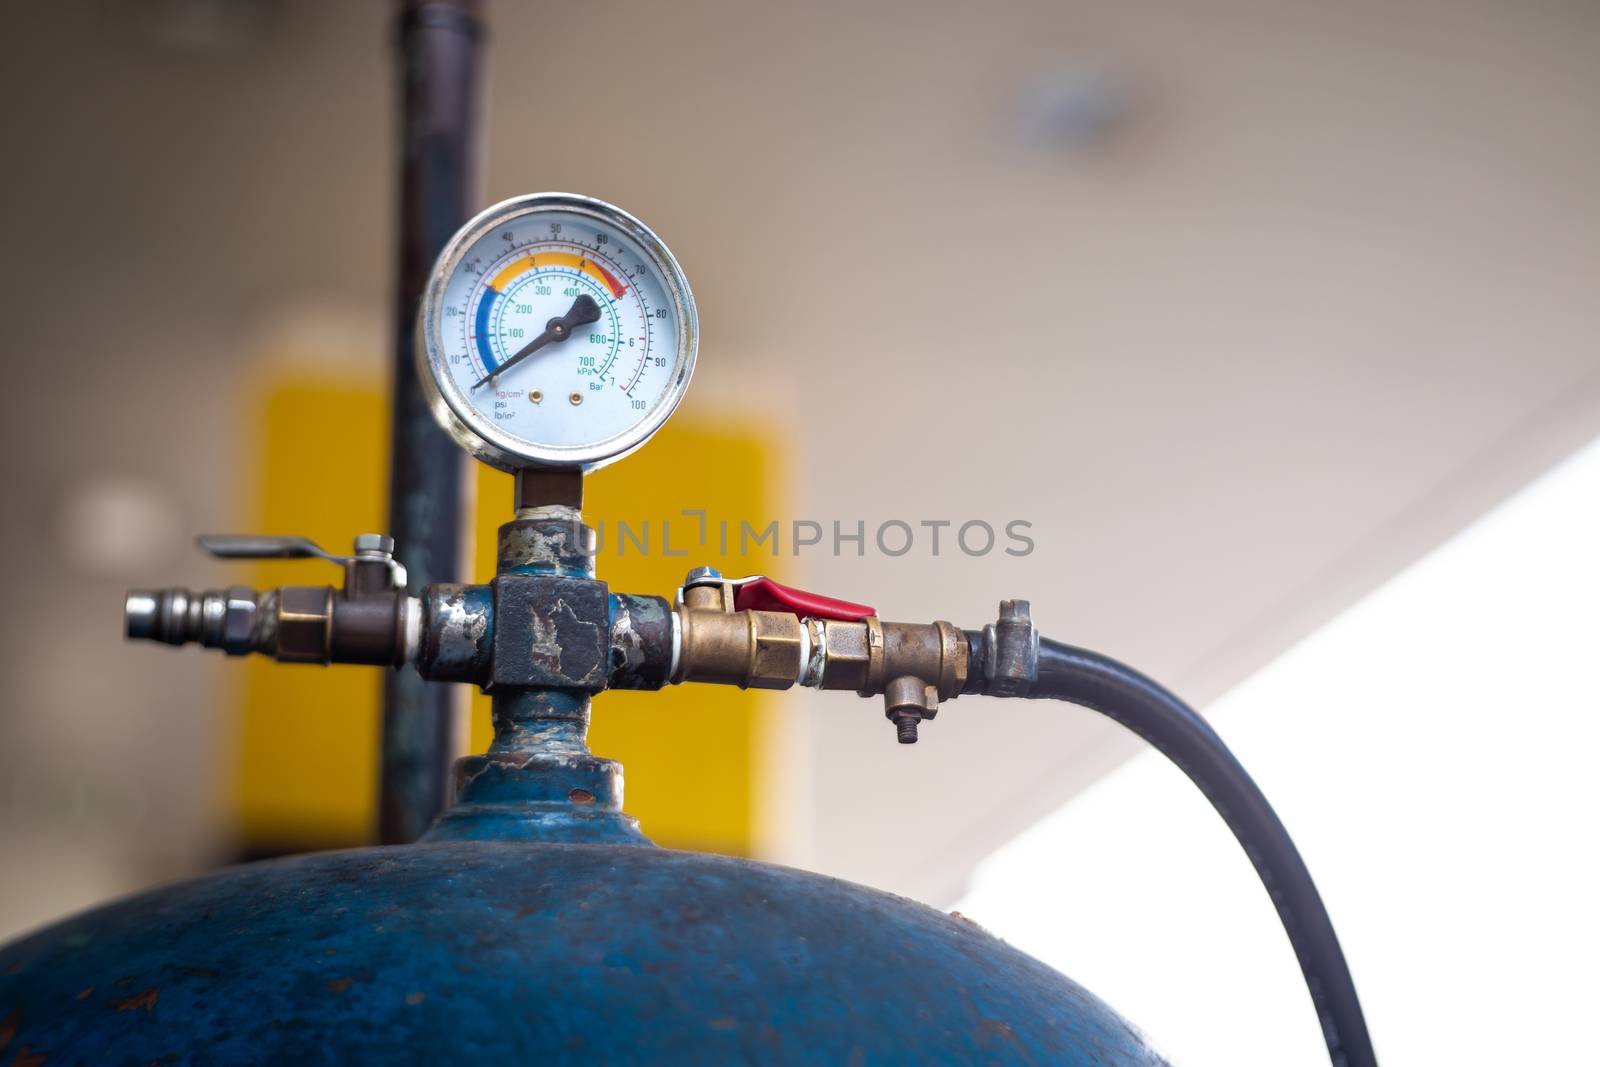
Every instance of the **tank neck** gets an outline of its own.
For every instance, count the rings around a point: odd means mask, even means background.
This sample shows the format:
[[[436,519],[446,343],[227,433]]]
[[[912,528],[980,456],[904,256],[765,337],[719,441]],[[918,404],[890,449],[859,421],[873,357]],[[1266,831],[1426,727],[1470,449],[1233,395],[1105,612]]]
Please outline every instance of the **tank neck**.
[[[530,686],[496,686],[490,689],[495,736],[488,752],[456,761],[456,798],[422,840],[493,840],[650,845],[634,818],[622,812],[623,774],[621,763],[592,755],[587,744],[591,694],[583,690]],[[498,575],[541,574],[594,581],[594,530],[583,524],[576,508],[556,506],[519,509],[517,519],[500,527],[497,558]]]

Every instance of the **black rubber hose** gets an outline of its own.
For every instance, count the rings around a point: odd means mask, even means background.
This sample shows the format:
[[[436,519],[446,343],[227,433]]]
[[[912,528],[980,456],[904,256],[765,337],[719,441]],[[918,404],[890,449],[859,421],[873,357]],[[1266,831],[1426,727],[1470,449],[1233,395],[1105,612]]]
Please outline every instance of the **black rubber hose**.
[[[1044,639],[1040,644],[1038,679],[1026,696],[1061,699],[1100,712],[1139,735],[1176,764],[1204,793],[1240,842],[1272,899],[1295,952],[1320,1021],[1332,1063],[1338,1067],[1375,1067],[1377,1061],[1355,986],[1329,916],[1307,868],[1288,833],[1264,795],[1218,735],[1196,711],[1150,678],[1106,656]]]

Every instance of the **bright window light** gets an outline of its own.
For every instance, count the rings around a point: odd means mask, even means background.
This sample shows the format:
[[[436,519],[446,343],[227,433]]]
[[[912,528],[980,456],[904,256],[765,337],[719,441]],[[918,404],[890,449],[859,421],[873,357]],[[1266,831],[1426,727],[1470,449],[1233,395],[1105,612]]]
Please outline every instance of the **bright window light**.
[[[1319,884],[1351,963],[1381,1061],[1391,1064],[1575,1063],[1592,1051],[1594,1005],[1600,1001],[1600,770],[1600,442],[1563,463],[1217,701],[1206,713],[1284,818]],[[1294,957],[1264,891],[1231,835],[1196,789],[1159,755],[1147,750],[997,852],[981,866],[959,911],[1089,987],[1136,1023],[1178,1064],[1279,1067],[1328,1062]]]

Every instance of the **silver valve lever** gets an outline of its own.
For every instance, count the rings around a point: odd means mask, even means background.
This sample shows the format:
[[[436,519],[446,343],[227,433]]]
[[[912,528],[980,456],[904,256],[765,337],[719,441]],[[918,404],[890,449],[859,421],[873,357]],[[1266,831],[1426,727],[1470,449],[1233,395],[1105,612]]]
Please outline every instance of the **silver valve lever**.
[[[347,559],[331,554],[308,538],[293,536],[209,534],[197,536],[196,543],[202,550],[215,557],[225,559],[277,559],[320,558],[341,566]]]
[[[198,536],[195,541],[201,549],[216,558],[237,560],[298,559],[320,559],[345,568],[349,573],[354,564],[383,563],[387,570],[387,584],[392,588],[404,588],[408,580],[405,567],[393,559],[395,541],[385,534],[361,534],[354,539],[354,555],[341,556],[329,552],[308,538],[297,536],[208,534]]]

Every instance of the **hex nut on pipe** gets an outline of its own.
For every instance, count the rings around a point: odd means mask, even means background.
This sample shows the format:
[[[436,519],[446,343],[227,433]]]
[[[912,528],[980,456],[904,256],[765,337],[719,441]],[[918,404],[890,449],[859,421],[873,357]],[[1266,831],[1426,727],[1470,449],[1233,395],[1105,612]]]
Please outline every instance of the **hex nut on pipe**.
[[[820,687],[833,690],[869,691],[873,644],[869,632],[869,623],[876,624],[876,619],[859,622],[827,620],[823,623],[824,642],[826,651]],[[877,646],[881,649],[881,627]]]
[[[795,684],[803,667],[802,652],[804,645],[803,623],[798,617],[786,613],[751,611],[750,615],[754,645],[750,675],[750,686],[758,688],[787,689]]]
[[[279,598],[276,657],[283,662],[330,662],[331,634],[334,590],[330,587],[283,586]]]
[[[742,688],[786,689],[796,684],[802,669],[801,655],[805,642],[802,621],[789,613],[754,611],[728,612],[713,608],[700,608],[687,603],[678,607],[682,647],[677,680],[737,685]],[[715,587],[699,587],[692,592],[708,591],[715,596]]]

